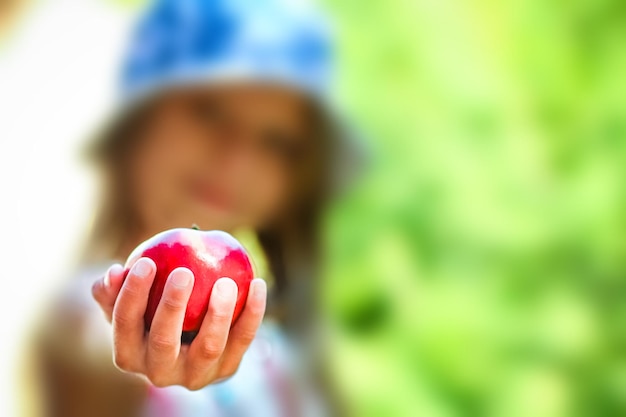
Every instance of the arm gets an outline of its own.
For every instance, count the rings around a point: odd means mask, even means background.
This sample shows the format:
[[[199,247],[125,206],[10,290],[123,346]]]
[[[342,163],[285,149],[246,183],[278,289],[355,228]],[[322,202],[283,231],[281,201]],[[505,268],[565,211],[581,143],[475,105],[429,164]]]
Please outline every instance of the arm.
[[[111,363],[111,351],[110,330],[99,313],[96,303],[80,303],[73,299],[64,299],[49,312],[35,340],[34,359],[36,378],[31,384],[38,383],[42,415],[53,417],[106,416],[134,417],[140,414],[145,402],[147,386],[145,381],[135,376],[121,373]]]

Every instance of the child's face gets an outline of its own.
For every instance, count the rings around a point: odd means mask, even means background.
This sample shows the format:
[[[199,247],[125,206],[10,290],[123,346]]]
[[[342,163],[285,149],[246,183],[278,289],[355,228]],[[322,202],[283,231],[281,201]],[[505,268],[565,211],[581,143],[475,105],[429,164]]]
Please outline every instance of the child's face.
[[[233,85],[171,93],[158,101],[140,140],[141,145],[133,158],[131,173],[131,191],[145,227],[162,229],[174,227],[188,227],[195,223],[201,228],[231,229],[243,226],[259,226],[279,215],[289,197],[293,179],[292,170],[307,144],[308,118],[305,101],[295,92],[274,87]]]

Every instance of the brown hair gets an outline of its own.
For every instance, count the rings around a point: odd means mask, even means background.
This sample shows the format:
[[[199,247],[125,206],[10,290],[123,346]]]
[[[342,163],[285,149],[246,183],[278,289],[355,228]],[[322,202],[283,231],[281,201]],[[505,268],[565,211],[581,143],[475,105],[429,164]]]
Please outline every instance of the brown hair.
[[[321,216],[329,198],[331,139],[321,111],[311,104],[311,116],[312,136],[303,159],[294,165],[296,182],[295,193],[282,216],[274,222],[256,230],[258,240],[265,254],[274,282],[268,302],[268,313],[275,317],[289,330],[305,330],[312,320],[317,302],[314,282],[319,270],[321,253],[320,224]],[[107,259],[120,252],[125,237],[138,223],[138,217],[129,204],[128,192],[129,161],[141,146],[141,132],[149,121],[155,100],[153,99],[121,115],[88,150],[88,158],[100,168],[104,179],[102,197],[89,238],[84,259],[88,261]]]

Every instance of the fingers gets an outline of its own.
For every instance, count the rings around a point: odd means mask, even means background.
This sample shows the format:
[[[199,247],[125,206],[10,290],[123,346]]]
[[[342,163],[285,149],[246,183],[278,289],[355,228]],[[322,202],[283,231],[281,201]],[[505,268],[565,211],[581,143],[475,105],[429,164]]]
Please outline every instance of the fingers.
[[[150,258],[140,258],[132,267],[122,286],[114,306],[112,316],[114,339],[114,354],[116,365],[125,371],[133,371],[133,367],[137,365],[137,359],[143,352],[144,332],[145,328],[144,317],[149,293],[156,271],[156,266]]]
[[[222,278],[215,283],[206,315],[197,336],[191,345],[182,349],[180,340],[186,309],[194,284],[194,274],[186,268],[177,268],[169,276],[151,325],[150,331],[146,337],[144,319],[147,302],[156,271],[156,265],[148,258],[140,258],[127,273],[121,265],[113,265],[102,279],[98,280],[92,288],[93,296],[113,325],[114,353],[115,364],[124,371],[142,373],[156,386],[181,385],[194,390],[233,374],[237,369],[245,352],[254,338],[265,312],[267,290],[265,282],[259,278],[252,281],[244,310],[235,324],[231,329],[233,313],[237,298],[237,285],[230,278]]]
[[[110,322],[112,315],[114,305],[124,280],[125,271],[122,265],[118,264],[113,264],[107,271],[104,277],[96,281],[92,287],[92,294],[94,298],[100,306],[107,320]]]
[[[228,337],[231,322],[237,297],[237,286],[233,280],[229,278],[220,278],[215,284],[212,291],[208,310],[198,334],[189,349],[189,358],[194,367],[189,371],[200,376],[205,374],[207,369],[211,367],[221,356],[224,350]]]
[[[253,340],[262,321],[266,306],[267,290],[265,281],[257,278],[252,281],[245,307],[241,315],[231,330],[227,345],[224,354],[222,365],[223,376],[230,376],[235,372],[241,361],[244,354]]]
[[[163,293],[152,322],[148,336],[147,359],[148,369],[159,370],[153,375],[149,375],[150,379],[154,382],[168,377],[167,373],[174,367],[179,354],[181,342],[181,336],[187,304],[193,288],[194,278],[193,274],[189,269],[180,267],[171,272],[165,285]]]

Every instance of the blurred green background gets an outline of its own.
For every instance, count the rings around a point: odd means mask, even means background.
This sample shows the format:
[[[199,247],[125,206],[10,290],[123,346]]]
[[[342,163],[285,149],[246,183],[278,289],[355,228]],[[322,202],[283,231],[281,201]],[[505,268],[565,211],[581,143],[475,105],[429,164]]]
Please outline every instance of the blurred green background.
[[[359,416],[626,416],[626,2],[618,1],[377,0],[373,1],[336,0],[327,2],[339,25],[342,96],[372,140],[374,166],[364,183],[335,210],[329,223],[331,249],[324,289],[325,309],[334,324],[334,373]]]

